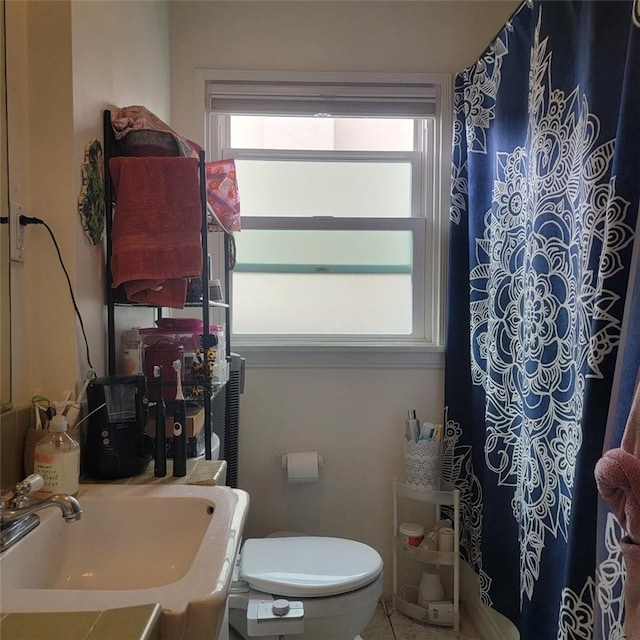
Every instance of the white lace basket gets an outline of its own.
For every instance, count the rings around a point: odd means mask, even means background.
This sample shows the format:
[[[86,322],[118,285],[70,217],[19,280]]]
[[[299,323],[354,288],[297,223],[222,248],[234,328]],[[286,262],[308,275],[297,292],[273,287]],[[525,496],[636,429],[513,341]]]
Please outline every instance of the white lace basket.
[[[441,442],[435,441],[422,441],[416,442],[404,440],[404,453],[406,472],[406,483],[409,488],[417,490],[421,490],[436,491],[440,489],[441,473]]]

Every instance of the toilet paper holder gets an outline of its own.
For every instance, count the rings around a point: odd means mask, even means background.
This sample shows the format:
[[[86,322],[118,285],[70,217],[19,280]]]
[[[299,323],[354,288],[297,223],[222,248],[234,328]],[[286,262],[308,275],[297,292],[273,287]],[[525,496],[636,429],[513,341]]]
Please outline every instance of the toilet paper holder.
[[[282,455],[281,460],[282,468],[283,470],[287,470],[287,453],[283,454]],[[323,466],[323,459],[322,455],[318,453],[317,456],[318,466],[321,467]]]

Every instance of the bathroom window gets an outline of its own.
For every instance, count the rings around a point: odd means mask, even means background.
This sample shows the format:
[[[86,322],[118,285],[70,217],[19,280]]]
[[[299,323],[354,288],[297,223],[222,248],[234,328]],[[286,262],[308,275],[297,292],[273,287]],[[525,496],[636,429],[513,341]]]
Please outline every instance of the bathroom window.
[[[442,115],[444,79],[419,76],[391,76],[289,75],[285,80],[253,74],[231,74],[208,81],[208,158],[235,158],[242,215],[242,231],[235,234],[237,264],[231,276],[232,338],[238,349],[249,346],[311,348],[334,347],[426,346],[441,345],[443,231],[446,212],[447,175],[441,170],[444,124]]]

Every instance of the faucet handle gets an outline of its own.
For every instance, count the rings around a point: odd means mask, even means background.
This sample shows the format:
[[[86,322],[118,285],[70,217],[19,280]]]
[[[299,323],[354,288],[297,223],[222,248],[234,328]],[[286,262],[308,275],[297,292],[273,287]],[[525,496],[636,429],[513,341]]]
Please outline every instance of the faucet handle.
[[[33,473],[28,476],[23,480],[15,485],[13,488],[14,493],[16,496],[23,496],[41,489],[44,485],[44,481],[41,475]]]
[[[7,501],[8,506],[11,508],[19,508],[24,506],[28,501],[27,495],[31,493],[40,490],[44,484],[44,480],[40,474],[31,474],[12,487],[12,494]]]

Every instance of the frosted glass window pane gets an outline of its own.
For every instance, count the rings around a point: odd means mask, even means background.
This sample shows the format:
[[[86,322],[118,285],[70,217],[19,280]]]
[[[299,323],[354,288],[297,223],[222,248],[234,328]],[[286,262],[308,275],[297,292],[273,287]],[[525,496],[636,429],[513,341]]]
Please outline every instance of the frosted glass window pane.
[[[410,162],[302,161],[238,160],[236,164],[243,216],[290,216],[301,217],[322,216],[345,217],[411,217],[411,182],[412,168]]]
[[[412,303],[411,276],[402,274],[310,274],[234,273],[233,283],[234,335],[244,334],[335,335],[407,335],[411,333]]]
[[[230,137],[231,147],[235,149],[324,150],[353,151],[414,151],[414,119],[302,117],[258,116],[230,116]]]
[[[322,269],[336,271],[367,272],[397,272],[412,273],[412,232],[405,230],[257,230],[245,229],[236,236],[236,271],[310,271]]]

